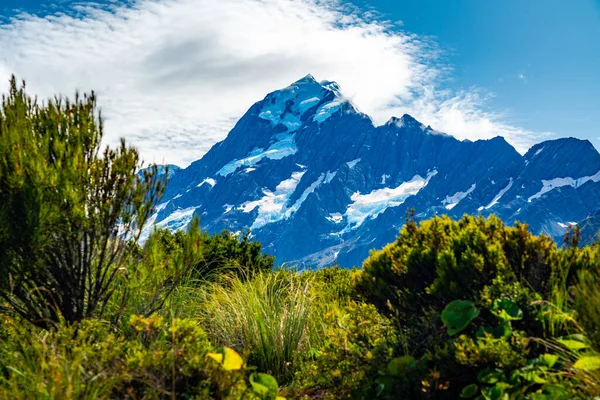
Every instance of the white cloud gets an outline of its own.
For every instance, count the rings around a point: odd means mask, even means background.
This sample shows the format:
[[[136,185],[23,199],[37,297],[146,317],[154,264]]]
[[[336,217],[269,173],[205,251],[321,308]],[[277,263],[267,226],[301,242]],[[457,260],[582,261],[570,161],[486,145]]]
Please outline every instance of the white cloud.
[[[399,30],[398,25],[378,19],[376,13],[365,13],[331,0],[139,0],[130,6],[80,6],[65,13],[43,17],[23,14],[0,26],[0,90],[5,91],[10,72],[27,80],[30,91],[44,98],[59,93],[70,95],[77,89],[83,91],[96,90],[106,123],[107,142],[114,143],[121,135],[140,148],[146,160],[173,162],[183,166],[200,157],[216,142],[222,140],[238,118],[255,102],[271,91],[283,87],[309,73],[318,78],[337,81],[346,95],[363,111],[373,116],[376,123],[384,123],[390,116],[408,112],[424,123],[461,138],[477,139],[503,135],[522,152],[537,138],[533,133],[502,122],[503,115],[482,111],[485,97],[476,90],[455,93],[438,89],[437,82],[449,72],[436,63],[438,49],[429,41]]]
[[[523,73],[519,73],[517,76],[517,78],[525,83],[529,82],[528,81],[527,77]]]

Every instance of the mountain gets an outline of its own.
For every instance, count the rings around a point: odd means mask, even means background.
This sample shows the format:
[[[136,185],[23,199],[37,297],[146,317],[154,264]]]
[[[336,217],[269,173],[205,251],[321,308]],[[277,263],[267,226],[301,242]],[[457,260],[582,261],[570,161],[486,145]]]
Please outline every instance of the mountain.
[[[384,126],[375,126],[370,118],[356,109],[341,93],[339,86],[333,82],[318,82],[310,75],[285,88],[271,93],[251,107],[222,142],[217,143],[206,155],[186,168],[176,171],[170,179],[165,196],[152,220],[157,225],[175,230],[184,228],[195,214],[199,216],[202,228],[214,233],[226,229],[235,232],[250,228],[254,237],[281,263],[320,266],[336,263],[346,267],[360,265],[370,249],[380,247],[394,239],[404,222],[408,210],[414,209],[418,220],[445,213],[456,219],[465,214],[496,214],[509,224],[518,221],[527,222],[535,233],[544,233],[556,238],[561,237],[569,225],[587,219],[600,209],[600,155],[588,141],[569,138],[548,141],[535,145],[523,156],[501,137],[476,141],[462,141],[426,126],[408,115],[390,119]]]
[[[181,168],[176,165],[172,164],[168,164],[166,165],[157,165],[157,177],[161,178],[162,177],[166,174],[167,174],[169,179],[173,176],[174,176],[177,171],[181,169]],[[143,168],[138,171],[138,175],[143,178],[144,172],[153,170],[152,169],[152,167],[145,167],[147,168]]]

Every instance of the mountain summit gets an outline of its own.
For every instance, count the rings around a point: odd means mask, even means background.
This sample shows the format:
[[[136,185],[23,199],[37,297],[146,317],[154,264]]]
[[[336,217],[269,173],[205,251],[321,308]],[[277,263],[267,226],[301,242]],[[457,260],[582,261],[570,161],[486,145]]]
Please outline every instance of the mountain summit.
[[[368,116],[359,112],[342,94],[338,85],[330,81],[317,82],[310,74],[285,88],[271,93],[251,107],[222,142],[217,143],[205,156],[185,169],[176,171],[171,178],[164,198],[152,220],[157,226],[179,229],[185,228],[194,215],[199,215],[203,229],[213,233],[226,229],[235,232],[250,228],[253,234],[280,263],[320,266],[336,263],[346,267],[360,264],[370,249],[379,247],[393,240],[404,222],[407,211],[413,209],[419,219],[445,213],[456,219],[464,214],[497,214],[507,223],[518,221],[527,222],[533,231],[557,237],[562,235],[570,224],[586,219],[600,209],[600,154],[586,141],[569,138],[539,143],[523,157],[502,138],[474,141],[461,141],[426,126],[409,115],[390,119],[385,125],[376,127]]]

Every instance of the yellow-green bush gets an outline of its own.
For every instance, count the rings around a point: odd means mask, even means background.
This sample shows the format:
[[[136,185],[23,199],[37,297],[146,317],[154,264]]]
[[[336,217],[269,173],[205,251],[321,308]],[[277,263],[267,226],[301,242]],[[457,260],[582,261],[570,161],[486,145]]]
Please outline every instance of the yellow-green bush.
[[[376,395],[378,386],[375,381],[379,375],[379,371],[392,359],[399,340],[397,333],[390,320],[379,314],[374,306],[362,303],[350,302],[346,307],[333,309],[323,316],[323,324],[326,328],[322,340],[322,344],[304,355],[300,368],[296,375],[296,383],[304,394],[317,393],[324,390],[328,391],[329,398],[354,398],[359,399],[372,398]]]
[[[127,326],[129,332],[113,332],[105,322],[88,320],[77,326],[65,326],[51,332],[41,331],[31,331],[30,327],[21,326],[19,321],[4,319],[3,324],[10,334],[0,345],[0,398],[23,399],[91,399],[116,398],[149,399],[174,398],[200,399],[213,398],[233,399],[250,398],[271,398],[255,394],[248,380],[249,370],[241,367],[225,368],[208,355],[213,350],[203,330],[193,320],[178,320],[166,321],[156,315],[148,318],[132,315]]]

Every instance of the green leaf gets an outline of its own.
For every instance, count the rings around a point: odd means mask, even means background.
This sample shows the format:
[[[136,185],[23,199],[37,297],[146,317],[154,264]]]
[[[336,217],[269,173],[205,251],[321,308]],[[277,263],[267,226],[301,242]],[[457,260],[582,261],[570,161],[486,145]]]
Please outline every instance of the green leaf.
[[[540,359],[547,367],[552,368],[558,360],[559,356],[547,353],[541,356],[540,355]]]
[[[579,359],[574,365],[575,368],[590,371],[594,371],[598,369],[600,369],[600,356],[586,356],[579,358]]]
[[[253,391],[264,399],[276,397],[279,389],[278,384],[275,378],[269,374],[261,373],[253,373],[249,378]]]
[[[415,361],[414,357],[410,356],[403,356],[396,358],[392,359],[388,364],[387,368],[388,374],[397,377],[401,377],[413,366]]]
[[[571,338],[567,338],[563,339],[558,339],[557,342],[559,343],[570,350],[575,351],[587,348],[588,346],[582,341]]]
[[[547,382],[544,378],[540,376],[540,371],[538,370],[530,370],[532,371],[527,371],[523,372],[520,374],[526,381],[535,383],[540,384],[547,383]]]
[[[495,300],[492,307],[491,312],[503,321],[520,320],[523,318],[523,313],[516,303],[509,299],[504,299],[500,300]]]
[[[503,339],[501,338],[507,339],[511,336],[513,331],[511,326],[510,321],[504,321],[496,327],[483,326],[479,328],[475,335],[479,338],[482,338],[488,335],[493,337],[497,339]]]
[[[208,353],[208,357],[209,357],[220,363],[223,369],[228,370],[239,370],[243,368],[244,362],[241,356],[234,350],[227,347],[219,348],[215,353]]]
[[[503,375],[502,371],[496,370],[492,370],[489,368],[485,368],[478,373],[478,380],[483,383],[490,384],[494,384],[500,381],[504,378],[504,373]]]
[[[479,315],[479,309],[477,309],[472,301],[464,300],[455,300],[446,306],[442,313],[441,318],[446,326],[449,335],[454,335],[465,329],[471,322],[474,319]]]
[[[478,392],[479,388],[476,384],[471,384],[465,387],[464,387],[460,394],[461,398],[471,398],[475,396]]]
[[[504,398],[508,398],[505,394],[503,389],[502,387],[492,386],[493,387],[488,387],[482,388],[481,392],[485,400],[504,400]]]

